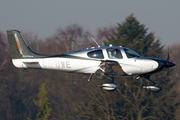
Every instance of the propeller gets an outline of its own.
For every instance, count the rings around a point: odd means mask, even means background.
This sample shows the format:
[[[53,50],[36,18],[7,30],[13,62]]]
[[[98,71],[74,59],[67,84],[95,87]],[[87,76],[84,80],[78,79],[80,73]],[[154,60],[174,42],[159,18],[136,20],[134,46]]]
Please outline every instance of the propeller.
[[[168,48],[168,53],[166,61],[169,61],[169,45]]]
[[[168,76],[169,74],[169,67],[171,67],[175,66],[175,64],[171,62],[169,62],[170,57],[169,54],[169,45],[168,48],[168,52],[166,62],[166,66],[165,66],[167,73]]]
[[[166,61],[166,67],[169,61],[169,45],[168,47],[168,53]],[[167,67],[167,71],[166,69],[167,72],[167,75],[169,75],[169,67]]]

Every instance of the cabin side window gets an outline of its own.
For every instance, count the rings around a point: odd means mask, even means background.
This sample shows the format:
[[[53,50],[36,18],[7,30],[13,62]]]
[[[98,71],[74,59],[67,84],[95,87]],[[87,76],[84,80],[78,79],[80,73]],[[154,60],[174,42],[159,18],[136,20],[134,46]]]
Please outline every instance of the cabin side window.
[[[108,57],[111,59],[122,59],[123,58],[120,50],[119,49],[109,48],[111,49],[107,49]]]
[[[96,58],[103,59],[104,57],[102,51],[103,50],[94,50],[96,51],[92,51],[87,53],[88,57],[92,58]]]

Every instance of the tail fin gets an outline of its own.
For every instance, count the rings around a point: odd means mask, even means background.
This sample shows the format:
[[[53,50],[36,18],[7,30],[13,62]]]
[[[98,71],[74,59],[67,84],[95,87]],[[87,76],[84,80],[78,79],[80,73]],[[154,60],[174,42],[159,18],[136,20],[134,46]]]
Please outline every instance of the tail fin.
[[[10,47],[10,51],[12,59],[19,59],[26,58],[24,59],[38,58],[43,57],[45,56],[36,53],[31,50],[25,40],[21,34],[21,32],[17,30],[7,30],[7,34]]]

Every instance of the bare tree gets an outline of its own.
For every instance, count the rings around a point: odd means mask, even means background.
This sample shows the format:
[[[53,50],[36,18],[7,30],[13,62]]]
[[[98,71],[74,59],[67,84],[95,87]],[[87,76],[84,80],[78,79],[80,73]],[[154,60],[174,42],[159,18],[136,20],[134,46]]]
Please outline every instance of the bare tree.
[[[65,28],[61,28],[61,27],[57,29],[55,34],[52,37],[48,38],[46,42],[50,44],[47,45],[51,46],[51,51],[55,52],[53,53],[59,54],[67,52],[72,52],[76,50],[85,49],[85,46],[89,46],[90,43],[91,45],[91,40],[89,40],[91,36],[92,36],[90,32],[84,30],[81,25],[75,24],[71,24],[73,25],[70,25]]]
[[[180,98],[180,73],[179,75],[180,71],[180,61],[179,63],[180,59],[180,44],[175,44],[169,47],[169,48],[167,47],[164,54],[167,54],[168,52],[168,48],[169,50],[169,55],[170,61],[171,61],[177,65],[169,70],[169,71],[171,75],[170,77],[173,81],[177,81],[176,84],[172,89],[176,91],[177,93],[177,98],[175,100],[176,102],[180,102],[179,100]],[[180,109],[179,105],[174,103],[175,104],[177,109],[176,112],[176,119],[179,119],[180,116],[179,111],[180,113]]]
[[[112,36],[114,36],[115,32],[115,27],[111,26],[107,27],[102,27],[97,29],[97,33],[96,38],[98,40],[99,44],[104,45],[104,42],[107,41],[107,37],[111,35]]]

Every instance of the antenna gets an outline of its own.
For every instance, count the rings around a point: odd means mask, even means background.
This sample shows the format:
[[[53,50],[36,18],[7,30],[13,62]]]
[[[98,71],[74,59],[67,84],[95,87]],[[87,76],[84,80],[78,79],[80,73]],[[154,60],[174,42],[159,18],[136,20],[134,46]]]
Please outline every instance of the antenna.
[[[93,37],[90,38],[96,43],[99,48],[100,46]]]

